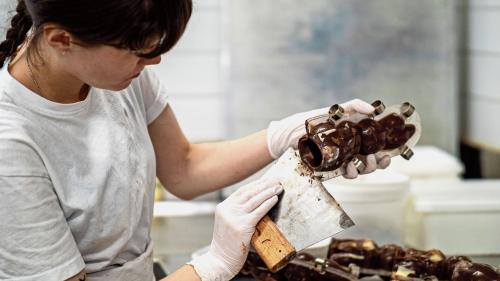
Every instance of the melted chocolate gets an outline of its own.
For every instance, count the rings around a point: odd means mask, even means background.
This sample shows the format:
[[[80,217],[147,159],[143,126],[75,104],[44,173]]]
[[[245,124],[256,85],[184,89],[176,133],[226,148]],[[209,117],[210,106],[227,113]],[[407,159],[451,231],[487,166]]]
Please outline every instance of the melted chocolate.
[[[346,120],[334,124],[327,120],[310,122],[306,122],[307,134],[300,139],[298,145],[301,158],[313,171],[332,171],[342,166],[349,161],[357,154],[366,155],[375,153],[382,150],[389,150],[397,148],[403,145],[412,137],[416,130],[415,126],[410,124],[406,124],[403,118],[396,114],[390,114],[380,120],[376,121],[370,118],[365,118],[356,123]]]
[[[362,138],[362,144],[360,149],[360,153],[364,155],[372,154],[384,149],[386,145],[387,132],[380,123],[372,119],[367,118],[362,120],[358,122],[357,126],[360,130]]]

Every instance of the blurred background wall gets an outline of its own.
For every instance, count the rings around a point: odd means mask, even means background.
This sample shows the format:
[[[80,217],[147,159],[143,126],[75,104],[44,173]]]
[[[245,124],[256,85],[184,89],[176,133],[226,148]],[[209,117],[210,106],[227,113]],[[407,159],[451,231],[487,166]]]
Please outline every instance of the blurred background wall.
[[[287,0],[268,1],[262,0],[197,0],[195,6],[193,16],[185,35],[173,51],[164,55],[162,63],[154,68],[170,90],[171,104],[187,136],[194,142],[239,137],[266,127],[269,121],[281,118],[293,113],[358,98],[370,101],[381,99],[387,104],[409,101],[414,104],[422,116],[423,132],[420,144],[434,145],[458,156],[462,153],[460,143],[480,156],[471,162],[487,177],[500,177],[499,163],[500,135],[491,123],[500,106],[500,86],[496,77],[500,70],[500,40],[495,31],[500,23],[500,2],[493,0],[429,0],[411,1],[389,0],[311,0],[306,3]],[[0,0],[0,23],[6,27],[15,0]]]
[[[409,1],[387,0],[364,1],[328,0],[315,0],[300,4],[294,1],[239,0],[232,2],[231,15],[232,20],[231,31],[232,78],[230,84],[234,122],[231,133],[241,135],[266,126],[268,121],[296,112],[358,98],[369,101],[380,99],[387,105],[408,101],[415,105],[423,119],[423,131],[421,143],[436,145],[452,153],[456,152],[458,131],[457,114],[458,101],[456,87],[454,2],[437,0]],[[258,115],[253,109],[259,108]]]
[[[349,1],[313,0],[302,6],[292,1],[240,0],[236,1],[197,1],[193,20],[185,36],[173,52],[165,55],[164,62],[156,69],[172,90],[172,104],[189,137],[197,141],[241,136],[265,128],[269,121],[281,118],[293,113],[349,100],[356,97],[371,101],[380,98],[387,104],[409,101],[415,104],[423,117],[424,131],[421,144],[433,144],[454,154],[458,153],[458,104],[456,50],[455,2],[434,0],[414,1],[381,0],[373,1]]]

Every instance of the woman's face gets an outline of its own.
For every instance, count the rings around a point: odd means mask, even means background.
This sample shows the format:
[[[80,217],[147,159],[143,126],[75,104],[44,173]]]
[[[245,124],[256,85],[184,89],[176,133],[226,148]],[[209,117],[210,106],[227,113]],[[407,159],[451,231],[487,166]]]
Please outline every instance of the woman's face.
[[[158,64],[161,60],[160,56],[152,58],[144,58],[137,55],[147,53],[155,47],[156,42],[143,50],[133,51],[106,45],[94,46],[92,47],[74,46],[73,50],[62,57],[67,56],[66,67],[71,74],[83,82],[94,87],[116,91],[121,90],[129,86],[133,79],[139,76],[144,67],[148,65]]]

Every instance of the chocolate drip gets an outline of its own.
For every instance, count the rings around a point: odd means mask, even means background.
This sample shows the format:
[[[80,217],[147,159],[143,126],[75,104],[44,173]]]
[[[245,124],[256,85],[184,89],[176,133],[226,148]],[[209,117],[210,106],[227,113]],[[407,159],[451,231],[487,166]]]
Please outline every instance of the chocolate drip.
[[[335,124],[328,120],[312,120],[306,122],[307,134],[300,139],[298,145],[301,158],[313,171],[332,171],[342,166],[349,161],[357,154],[366,155],[375,153],[382,150],[391,150],[402,146],[413,136],[416,130],[415,126],[410,124],[405,124],[404,118],[396,114],[391,114],[377,121],[370,118],[365,118],[356,123],[348,120],[345,120]]]

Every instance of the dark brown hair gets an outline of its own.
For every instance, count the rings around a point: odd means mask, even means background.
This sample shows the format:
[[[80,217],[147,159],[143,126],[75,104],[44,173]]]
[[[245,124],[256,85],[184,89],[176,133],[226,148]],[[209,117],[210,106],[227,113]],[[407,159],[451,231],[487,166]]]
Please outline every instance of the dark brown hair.
[[[159,36],[161,40],[158,46],[149,53],[140,56],[151,58],[169,51],[177,42],[183,34],[192,12],[192,0],[186,0],[39,0],[18,0],[15,16],[11,19],[11,26],[6,34],[6,38],[0,45],[0,66],[2,66],[7,58],[15,55],[18,48],[25,40],[28,33],[33,26],[33,41],[37,38],[42,26],[47,23],[53,23],[61,26],[83,43],[90,46],[104,44],[126,49],[135,50],[147,47],[148,41],[155,36]]]

